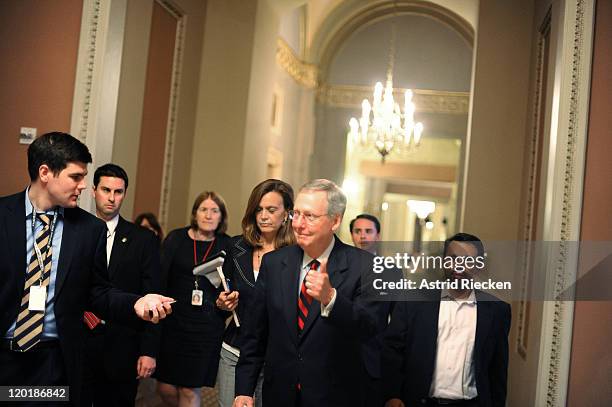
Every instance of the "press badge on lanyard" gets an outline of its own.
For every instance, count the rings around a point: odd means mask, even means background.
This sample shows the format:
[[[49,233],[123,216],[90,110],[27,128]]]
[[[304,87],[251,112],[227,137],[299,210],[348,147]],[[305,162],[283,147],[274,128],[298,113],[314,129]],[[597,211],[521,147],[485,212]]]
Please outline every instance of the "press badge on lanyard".
[[[194,282],[194,288],[192,291],[191,304],[195,306],[203,306],[203,291],[199,289],[198,281],[198,277],[196,275]],[[205,262],[215,242],[216,238],[214,238],[211,242],[205,253],[201,262]],[[194,260],[194,267],[197,263],[197,255],[196,242],[194,238],[193,242]]]
[[[46,286],[36,285],[31,285],[29,291],[29,298],[28,309],[31,311],[45,311],[46,297]]]
[[[31,311],[44,312],[46,307],[47,286],[43,286],[44,268],[44,263],[51,249],[57,214],[55,211],[53,215],[53,220],[50,227],[50,231],[47,245],[45,249],[44,259],[39,247],[36,244],[35,224],[37,218],[35,210],[33,206],[32,219],[32,236],[34,240],[34,249],[40,270],[40,276],[38,285],[31,285],[29,289],[29,293],[28,310]]]

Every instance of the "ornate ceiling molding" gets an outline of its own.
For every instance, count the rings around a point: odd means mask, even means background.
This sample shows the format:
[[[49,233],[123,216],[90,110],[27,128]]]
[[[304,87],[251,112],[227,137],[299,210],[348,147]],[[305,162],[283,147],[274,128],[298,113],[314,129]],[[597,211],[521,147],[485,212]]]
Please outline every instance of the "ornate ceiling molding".
[[[318,83],[317,80],[318,70],[316,66],[305,62],[295,55],[294,51],[291,48],[282,38],[277,38],[276,60],[277,64],[283,69],[299,84],[307,88],[312,89],[316,88]]]
[[[456,92],[413,89],[414,95],[413,99],[416,106],[416,111],[426,113],[464,114],[468,114],[469,108],[469,92]],[[318,91],[317,98],[318,102],[332,107],[355,108],[360,108],[363,99],[371,99],[373,92],[373,87],[363,86],[331,85],[322,85]],[[404,92],[408,89],[400,88],[394,88],[394,99],[399,100],[404,100]]]

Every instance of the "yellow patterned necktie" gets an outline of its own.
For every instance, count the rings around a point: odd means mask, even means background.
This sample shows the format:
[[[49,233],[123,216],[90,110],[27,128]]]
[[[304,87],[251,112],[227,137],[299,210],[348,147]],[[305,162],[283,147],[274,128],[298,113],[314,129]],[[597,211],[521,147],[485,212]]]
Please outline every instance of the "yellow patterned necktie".
[[[51,218],[46,214],[43,213],[34,215],[44,224],[42,230],[38,233],[34,244],[38,247],[40,253],[42,253],[43,267],[40,267],[36,250],[32,253],[26,275],[24,290],[14,333],[13,340],[16,344],[16,348],[21,351],[27,351],[39,342],[43,331],[44,311],[30,311],[28,308],[30,292],[30,287],[39,284],[42,280],[42,286],[48,286],[50,281],[52,257],[51,245],[49,241],[51,237]]]

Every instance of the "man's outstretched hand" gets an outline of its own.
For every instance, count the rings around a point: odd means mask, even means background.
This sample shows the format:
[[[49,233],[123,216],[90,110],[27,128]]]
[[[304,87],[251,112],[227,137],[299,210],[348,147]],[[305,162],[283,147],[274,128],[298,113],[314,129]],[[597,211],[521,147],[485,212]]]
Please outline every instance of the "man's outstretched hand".
[[[146,321],[150,321],[157,324],[161,319],[163,319],[172,312],[171,304],[175,302],[175,299],[157,294],[148,294],[138,299],[134,306],[134,309],[138,317]]]

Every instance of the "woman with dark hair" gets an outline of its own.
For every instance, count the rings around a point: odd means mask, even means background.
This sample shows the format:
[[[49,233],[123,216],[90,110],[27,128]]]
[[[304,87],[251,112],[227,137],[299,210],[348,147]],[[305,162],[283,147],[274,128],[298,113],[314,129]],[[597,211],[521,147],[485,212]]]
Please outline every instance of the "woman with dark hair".
[[[149,212],[145,212],[137,216],[134,220],[135,224],[150,230],[157,236],[160,241],[163,241],[163,232],[161,226],[158,221],[155,215]]]
[[[258,276],[263,254],[296,242],[289,217],[289,212],[293,207],[294,194],[290,185],[280,180],[268,179],[257,185],[251,193],[242,222],[243,234],[231,239],[228,256],[223,267],[226,277],[230,279],[230,293],[221,292],[216,301],[217,307],[225,311],[236,310],[241,326],[248,322],[250,305],[253,301],[254,287]],[[237,327],[232,319],[225,332],[222,345],[219,366],[219,407],[231,407],[234,400],[235,367],[239,357],[242,340],[242,328]],[[255,394],[256,407],[262,405],[261,393],[262,377],[260,377]]]
[[[163,327],[157,370],[155,376],[158,381],[158,391],[163,400],[171,406],[200,406],[201,386],[214,387],[217,373],[221,343],[225,326],[224,321],[225,314],[214,305],[219,292],[206,278],[193,275],[193,267],[221,250],[227,250],[229,238],[225,233],[227,229],[227,211],[223,198],[214,192],[206,191],[197,197],[192,208],[190,226],[171,231],[162,245],[162,284],[166,283],[165,292],[172,293],[177,302],[173,306],[173,315]]]

